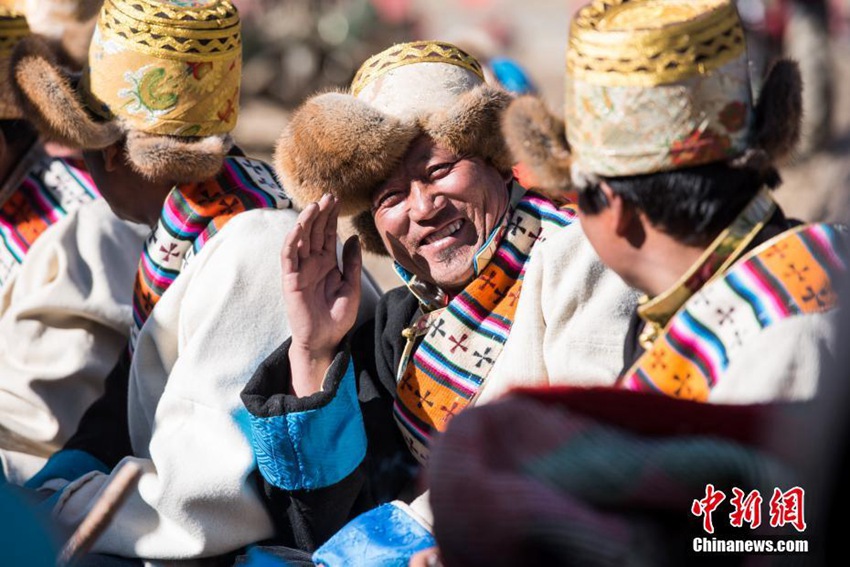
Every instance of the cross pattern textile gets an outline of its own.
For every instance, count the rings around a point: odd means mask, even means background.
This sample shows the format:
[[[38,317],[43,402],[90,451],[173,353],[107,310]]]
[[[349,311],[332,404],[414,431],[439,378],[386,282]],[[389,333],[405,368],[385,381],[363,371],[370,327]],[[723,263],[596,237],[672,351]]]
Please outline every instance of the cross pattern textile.
[[[774,323],[797,315],[826,312],[837,307],[837,295],[832,286],[834,279],[846,269],[839,253],[841,236],[835,227],[824,224],[813,224],[783,233],[752,252],[733,266],[723,277],[711,282],[691,299],[673,318],[663,334],[626,374],[623,384],[628,390],[649,391],[692,400],[705,401],[735,355],[748,339]]]
[[[80,164],[70,160],[52,158],[44,156],[30,169],[18,187],[0,207],[0,289],[11,280],[33,243],[51,226],[81,206],[99,197],[98,191],[89,175]]]
[[[203,182],[181,185],[174,188],[167,197],[158,224],[146,241],[135,280],[133,302],[133,325],[130,347],[134,350],[139,333],[157,303],[194,255],[237,214],[254,209],[269,208],[288,208],[292,205],[275,178],[272,169],[262,161],[239,157],[229,157],[217,177]]]

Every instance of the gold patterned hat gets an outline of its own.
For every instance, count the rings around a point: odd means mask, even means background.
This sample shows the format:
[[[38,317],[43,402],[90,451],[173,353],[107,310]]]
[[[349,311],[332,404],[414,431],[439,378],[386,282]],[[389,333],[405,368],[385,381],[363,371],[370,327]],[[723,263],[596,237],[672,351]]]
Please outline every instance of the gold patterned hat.
[[[792,110],[799,95],[799,76],[791,63],[783,62],[765,84],[758,107],[753,104],[743,27],[732,0],[596,0],[578,11],[572,22],[566,61],[566,142],[560,142],[560,158],[549,160],[550,172],[558,169],[562,185],[570,179],[579,186],[596,176],[610,177],[646,174],[717,162],[740,160],[739,164],[764,166],[793,144],[794,132],[784,132],[782,140],[765,141],[764,126],[775,128],[777,119],[788,120],[792,130],[799,113]],[[511,146],[522,157],[533,159],[521,146],[531,135],[528,122],[533,102],[520,102],[506,120]],[[758,120],[768,108],[788,106],[790,114]],[[565,167],[572,168],[572,175],[562,175]]]
[[[728,0],[646,0],[594,2],[580,11],[573,20],[567,58],[566,121],[576,166],[584,171],[605,176],[635,175],[697,165],[732,158],[746,150],[753,111],[743,27],[734,5]]]
[[[23,13],[16,10],[12,7],[13,2],[0,1],[0,77],[8,76],[11,54],[17,44],[24,38],[31,34]],[[5,81],[0,87],[0,120],[16,119],[22,117],[22,112],[15,99],[14,94]]]
[[[23,104],[32,110],[37,123],[48,136],[85,149],[102,148],[126,137],[128,157],[138,171],[151,178],[173,177],[175,181],[189,181],[212,176],[217,172],[231,144],[229,133],[236,126],[241,76],[241,29],[237,10],[229,0],[106,0],[100,12],[89,52],[88,64],[80,81],[76,81],[60,68],[46,43],[35,40],[23,41],[13,56],[13,80]]]
[[[385,180],[400,161],[415,138],[425,134],[445,148],[458,153],[485,158],[502,171],[510,170],[512,161],[499,128],[499,117],[510,101],[510,96],[500,89],[487,85],[479,62],[454,45],[437,41],[419,41],[394,46],[370,58],[361,66],[348,91],[325,93],[311,97],[297,109],[278,143],[275,159],[276,168],[288,192],[302,206],[329,192],[339,198],[343,215],[356,215],[355,224],[367,249],[386,254],[370,215],[372,191]]]

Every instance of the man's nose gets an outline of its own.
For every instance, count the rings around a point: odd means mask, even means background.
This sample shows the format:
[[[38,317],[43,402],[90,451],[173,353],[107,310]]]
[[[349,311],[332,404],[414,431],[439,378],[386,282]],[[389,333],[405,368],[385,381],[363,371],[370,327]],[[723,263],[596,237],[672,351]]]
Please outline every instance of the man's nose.
[[[409,194],[410,203],[409,212],[409,217],[414,221],[420,221],[427,220],[433,217],[444,207],[445,201],[444,197],[430,185],[416,181],[411,182],[411,190]]]

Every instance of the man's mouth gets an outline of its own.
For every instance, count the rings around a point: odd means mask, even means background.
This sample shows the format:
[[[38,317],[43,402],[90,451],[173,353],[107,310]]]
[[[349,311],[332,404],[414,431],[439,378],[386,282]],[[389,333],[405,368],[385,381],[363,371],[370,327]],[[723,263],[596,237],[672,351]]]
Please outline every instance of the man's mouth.
[[[459,219],[454,221],[442,228],[428,235],[420,241],[420,246],[426,246],[437,242],[445,238],[451,237],[459,231],[463,227],[464,221],[463,219]]]

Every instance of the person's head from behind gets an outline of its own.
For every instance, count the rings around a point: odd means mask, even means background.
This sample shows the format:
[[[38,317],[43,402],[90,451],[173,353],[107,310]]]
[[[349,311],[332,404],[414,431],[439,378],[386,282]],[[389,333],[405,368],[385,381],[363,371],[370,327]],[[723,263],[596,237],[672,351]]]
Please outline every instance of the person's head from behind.
[[[302,205],[319,199],[326,192],[338,197],[343,215],[355,215],[354,224],[367,250],[390,255],[404,271],[448,292],[458,292],[475,277],[474,259],[507,212],[510,196],[511,162],[499,130],[499,115],[509,100],[508,94],[485,85],[479,64],[472,58],[452,45],[436,42],[418,42],[392,47],[365,62],[348,93],[329,93],[308,99],[294,116],[278,147],[277,165],[285,187]]]
[[[200,182],[217,175],[232,144],[229,133],[236,125],[241,69],[240,21],[230,0],[209,0],[189,6],[176,0],[157,3],[116,0],[106,4],[98,19],[84,75],[78,80],[61,67],[55,50],[39,36],[20,41],[11,58],[12,84],[27,114],[46,137],[83,150],[86,163],[101,193],[116,213],[125,219],[148,223],[155,222],[165,196],[174,184]],[[128,33],[128,28],[149,29],[148,21],[174,34]]]
[[[592,4],[580,10],[572,24],[567,61],[567,101],[565,122],[553,117],[537,99],[520,99],[508,110],[505,122],[507,140],[519,159],[529,163],[551,192],[578,190],[582,228],[604,262],[639,289],[643,282],[635,275],[648,242],[659,235],[696,250],[705,248],[737,217],[765,186],[772,188],[781,182],[773,163],[789,152],[798,139],[801,100],[799,72],[794,64],[783,60],[772,69],[756,105],[752,102],[743,29],[732,1],[701,0],[660,7],[654,2],[633,1],[614,6]],[[653,51],[635,49],[653,43]]]
[[[683,245],[697,249],[704,249],[730,224],[768,181],[773,182],[773,174],[768,180],[763,173],[751,168],[733,167],[723,161],[685,168],[641,175],[604,178],[586,186],[578,193],[579,216],[584,232],[604,263],[619,274],[630,285],[643,289],[642,282],[638,275],[641,265],[640,260],[647,238],[652,238],[651,232],[660,233]]]

